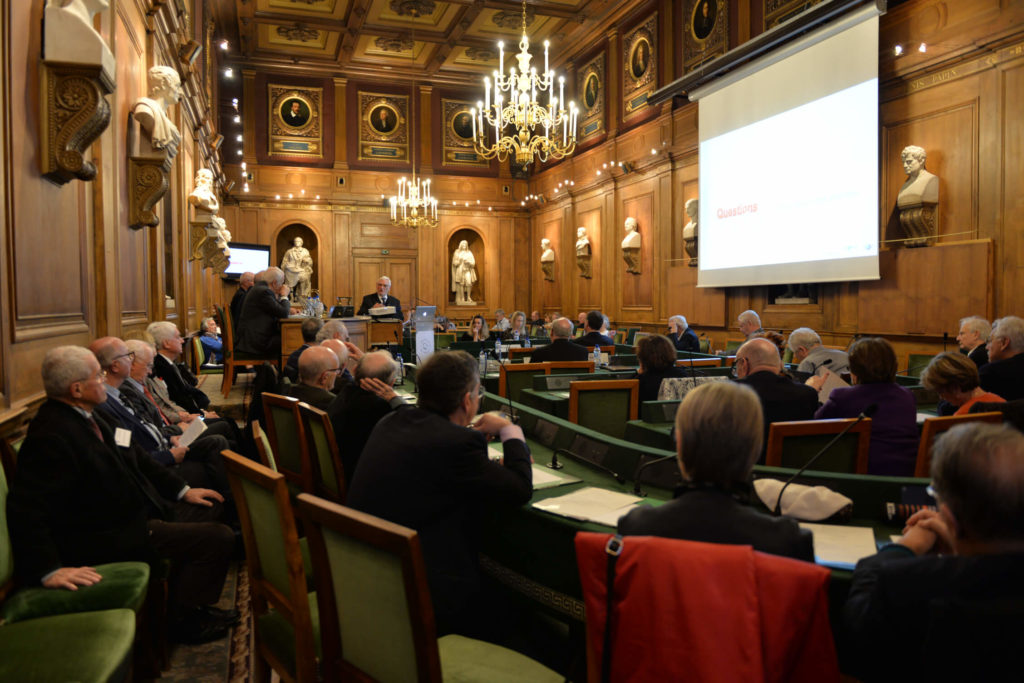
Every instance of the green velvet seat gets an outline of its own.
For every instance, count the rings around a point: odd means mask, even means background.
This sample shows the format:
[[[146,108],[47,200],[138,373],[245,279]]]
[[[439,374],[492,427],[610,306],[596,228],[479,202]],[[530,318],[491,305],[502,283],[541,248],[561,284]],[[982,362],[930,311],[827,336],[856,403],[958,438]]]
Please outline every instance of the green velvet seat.
[[[638,408],[639,380],[603,380],[570,382],[570,394],[568,418],[570,422],[619,438],[624,438],[627,421],[638,419]]]
[[[288,671],[296,671],[296,639],[295,630],[287,618],[279,610],[271,610],[257,619],[256,628],[260,631],[262,643],[284,664]],[[321,658],[321,640],[317,596],[315,592],[308,594],[308,609],[309,607],[314,650],[317,658]]]
[[[0,626],[0,681],[17,681],[21,683],[61,681],[102,682],[125,679],[130,669],[130,656],[135,630],[135,615],[130,609],[99,611],[48,617]]]
[[[72,613],[125,608],[138,614],[145,600],[150,574],[149,564],[141,562],[121,562],[94,566],[95,570],[103,577],[101,581],[91,586],[81,586],[77,591],[57,590],[39,587],[27,588],[14,592],[0,606],[0,620],[10,623],[50,616]]]
[[[563,676],[514,651],[485,642],[454,635],[437,639],[418,532],[305,493],[296,500],[309,536],[317,582],[322,643],[324,677],[328,680],[372,680],[384,682],[429,681],[469,681],[495,683],[506,681],[564,681]]]
[[[326,412],[301,401],[298,405],[298,414],[302,428],[301,433],[304,439],[303,447],[307,452],[307,460],[312,464],[313,488],[312,493],[336,502],[344,503],[346,488],[345,476],[332,424]]]
[[[287,482],[302,491],[313,492],[313,469],[307,453],[302,446],[303,440],[302,429],[297,408],[299,402],[296,398],[265,392],[261,395],[266,421],[266,433],[276,465],[275,469],[284,476]]]

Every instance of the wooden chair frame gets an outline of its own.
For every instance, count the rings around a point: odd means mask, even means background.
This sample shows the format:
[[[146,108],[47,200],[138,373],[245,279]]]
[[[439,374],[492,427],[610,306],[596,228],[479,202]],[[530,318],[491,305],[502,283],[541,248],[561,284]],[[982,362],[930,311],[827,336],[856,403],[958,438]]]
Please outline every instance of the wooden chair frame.
[[[771,423],[767,440],[765,462],[766,466],[782,467],[782,450],[786,437],[826,435],[837,435],[849,425],[855,422],[857,418],[833,419],[780,422]],[[855,474],[867,474],[868,468],[871,425],[871,418],[865,418],[848,433],[858,435]]]
[[[326,412],[304,402],[299,402],[296,408],[300,420],[302,444],[313,472],[313,488],[307,492],[343,505],[347,489],[344,471],[332,423]],[[328,451],[327,456],[331,461],[335,472],[334,483],[339,493],[335,494],[331,489],[324,485],[325,475],[320,466],[320,459],[317,453],[311,425],[316,420],[325,431]]]
[[[222,325],[222,337],[224,357],[222,387],[222,395],[227,399],[234,383],[235,369],[240,367],[251,368],[264,362],[269,362],[280,368],[280,356],[254,358],[236,359],[234,332],[231,317],[222,307],[218,306],[216,310]]]
[[[269,446],[269,439],[258,421],[251,422],[252,436],[256,450],[262,464],[269,469],[273,471],[277,471],[275,460]],[[266,444],[263,438],[267,438]]]
[[[595,371],[593,359],[584,361],[550,361],[542,364],[547,366],[549,370],[548,374],[553,374],[550,370],[560,370],[565,369],[584,370],[589,373],[593,373]]]
[[[298,399],[271,393],[264,392],[261,397],[264,409],[264,417],[266,421],[266,432],[276,464],[276,471],[280,473],[289,481],[297,485],[304,491],[313,492],[313,466],[309,459],[309,450],[302,445],[305,438],[303,424],[298,411]],[[295,421],[299,440],[300,471],[296,472],[282,465],[282,451],[276,425],[273,418],[272,407],[289,409]]]
[[[999,412],[989,412],[985,413],[977,413],[930,418],[926,419],[923,423],[915,467],[914,477],[930,477],[931,451],[937,436],[957,425],[972,422],[981,422],[995,424],[1001,424],[1003,420],[1003,414]]]
[[[685,359],[677,359],[674,364],[678,367],[686,368],[691,367],[699,368],[704,367],[721,367],[722,363],[720,358],[689,358]]]
[[[509,359],[510,361],[518,357],[531,356],[535,349],[531,347],[509,347],[507,350]]]
[[[614,345],[610,346],[600,346],[600,353],[606,353],[610,356],[614,355],[615,351],[615,346]],[[594,352],[595,346],[588,346],[587,349],[588,353],[592,355]]]
[[[293,676],[271,650],[263,645],[259,628],[254,626],[254,680],[269,680],[269,673],[263,669],[264,660],[286,681],[317,681],[315,649],[305,573],[295,520],[284,476],[229,450],[222,452],[243,533],[252,599],[253,622],[268,611],[268,605],[276,610],[292,624],[295,632],[295,671]],[[279,511],[290,595],[284,595],[264,576],[258,553],[252,518],[244,494],[242,478],[272,493]]]
[[[510,372],[531,372],[534,374],[550,374],[550,369],[547,363],[521,363],[519,364],[501,364],[499,371],[499,386],[498,393],[503,397],[508,398],[508,393],[507,374]]]
[[[17,469],[17,458],[20,447],[26,437],[23,433],[22,435],[14,438],[4,438],[0,439],[0,466],[2,466],[8,482],[14,481]]]
[[[410,619],[419,681],[440,683],[442,677],[433,612],[419,538],[414,530],[305,494],[300,494],[296,500],[299,512],[305,522],[316,580],[319,605],[324,674],[326,680],[370,680],[367,674],[344,659],[333,577],[328,559],[322,526],[400,558],[402,565],[406,599]]]
[[[629,420],[636,420],[638,416],[638,410],[639,380],[633,379],[631,380],[589,380],[570,383],[570,391],[568,420],[573,423],[578,424],[580,393],[588,391],[623,389],[630,389],[630,401]]]

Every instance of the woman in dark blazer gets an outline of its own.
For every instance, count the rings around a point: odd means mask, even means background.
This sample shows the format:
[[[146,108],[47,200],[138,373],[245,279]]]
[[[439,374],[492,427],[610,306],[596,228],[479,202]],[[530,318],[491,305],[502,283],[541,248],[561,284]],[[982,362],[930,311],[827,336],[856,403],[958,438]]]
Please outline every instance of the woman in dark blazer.
[[[662,379],[669,378],[682,377],[686,374],[684,369],[675,366],[676,356],[675,348],[667,336],[660,335],[649,335],[641,338],[637,343],[636,348],[639,365],[639,402],[657,400]]]

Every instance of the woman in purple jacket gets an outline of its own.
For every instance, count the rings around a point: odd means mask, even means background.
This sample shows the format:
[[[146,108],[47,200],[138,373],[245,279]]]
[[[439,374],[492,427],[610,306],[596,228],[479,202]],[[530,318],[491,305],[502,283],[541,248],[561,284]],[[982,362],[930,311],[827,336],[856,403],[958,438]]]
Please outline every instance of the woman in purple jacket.
[[[833,389],[827,402],[814,414],[816,419],[857,417],[870,404],[878,404],[878,409],[872,418],[868,473],[877,475],[913,476],[919,439],[919,433],[916,421],[916,402],[911,392],[895,383],[897,361],[893,346],[882,337],[860,338],[852,344],[849,350],[849,363],[854,386]]]

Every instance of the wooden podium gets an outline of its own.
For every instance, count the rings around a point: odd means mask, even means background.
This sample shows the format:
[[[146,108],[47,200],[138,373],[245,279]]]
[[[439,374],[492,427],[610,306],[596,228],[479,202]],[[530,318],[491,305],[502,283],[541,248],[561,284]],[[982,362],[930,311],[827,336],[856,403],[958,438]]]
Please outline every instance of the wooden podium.
[[[403,324],[400,322],[370,322],[365,324],[367,325],[369,336],[369,345],[380,344],[401,344],[402,338],[402,330]]]

